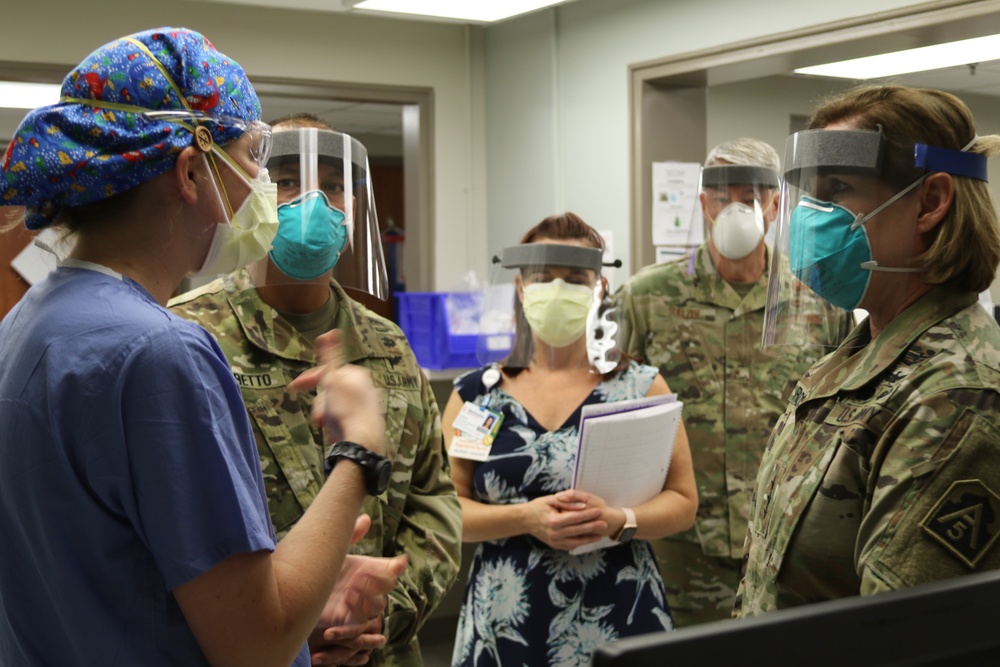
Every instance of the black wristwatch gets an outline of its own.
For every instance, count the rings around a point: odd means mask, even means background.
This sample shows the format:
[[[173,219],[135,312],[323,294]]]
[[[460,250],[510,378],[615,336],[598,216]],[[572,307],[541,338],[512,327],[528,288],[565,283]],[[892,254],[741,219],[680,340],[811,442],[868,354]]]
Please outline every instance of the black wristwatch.
[[[391,463],[385,458],[355,443],[347,441],[340,441],[330,445],[325,457],[326,473],[330,475],[339,458],[347,458],[358,464],[363,470],[367,491],[371,495],[381,495],[387,489],[391,474]]]

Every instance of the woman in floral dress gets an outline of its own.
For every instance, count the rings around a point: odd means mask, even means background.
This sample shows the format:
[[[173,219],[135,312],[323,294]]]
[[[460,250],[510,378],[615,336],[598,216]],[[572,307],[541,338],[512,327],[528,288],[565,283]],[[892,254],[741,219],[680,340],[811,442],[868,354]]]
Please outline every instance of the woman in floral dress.
[[[480,543],[471,566],[452,662],[455,667],[587,666],[597,645],[622,637],[673,629],[656,561],[648,541],[688,529],[693,523],[697,502],[691,458],[683,425],[678,430],[669,470],[662,492],[634,508],[611,507],[599,496],[571,489],[582,406],[671,393],[655,368],[638,364],[614,350],[610,366],[593,361],[610,357],[606,352],[595,356],[593,337],[586,330],[608,289],[600,274],[603,238],[573,213],[546,218],[523,237],[521,246],[505,251],[505,257],[534,257],[517,263],[515,312],[518,331],[512,353],[502,362],[460,376],[442,418],[451,453],[452,476],[462,504],[464,541]],[[569,551],[608,536],[618,544],[573,556]],[[469,423],[489,424],[493,414],[500,428],[486,428],[477,436]]]

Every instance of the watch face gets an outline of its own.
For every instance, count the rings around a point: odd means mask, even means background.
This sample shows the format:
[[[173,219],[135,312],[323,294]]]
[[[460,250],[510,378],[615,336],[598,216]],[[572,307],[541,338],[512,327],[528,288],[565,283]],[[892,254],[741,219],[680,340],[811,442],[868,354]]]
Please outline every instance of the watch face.
[[[376,482],[376,487],[373,491],[373,495],[380,495],[386,491],[391,477],[391,463],[387,460],[382,459],[377,466],[375,473],[377,477]]]
[[[345,458],[351,460],[363,469],[366,486],[366,490],[369,495],[381,495],[387,489],[391,474],[391,463],[385,458],[351,442],[338,442],[331,446],[326,458],[327,475],[332,470],[338,459]]]

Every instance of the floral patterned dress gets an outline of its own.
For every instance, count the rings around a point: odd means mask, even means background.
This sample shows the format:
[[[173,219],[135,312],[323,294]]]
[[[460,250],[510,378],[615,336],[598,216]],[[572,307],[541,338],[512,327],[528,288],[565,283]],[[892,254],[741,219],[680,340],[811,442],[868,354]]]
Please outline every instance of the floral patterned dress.
[[[617,638],[673,629],[660,575],[650,542],[639,540],[575,556],[549,547],[528,534],[480,543],[472,562],[459,621],[452,663],[454,667],[588,666],[596,646]],[[503,413],[503,422],[487,460],[475,465],[473,499],[486,504],[519,504],[572,487],[581,406],[644,397],[657,373],[657,369],[634,363],[612,379],[602,381],[557,431],[547,431],[499,384],[488,389],[481,381],[485,368],[460,376],[454,383],[462,399],[482,404],[488,399],[488,409]]]

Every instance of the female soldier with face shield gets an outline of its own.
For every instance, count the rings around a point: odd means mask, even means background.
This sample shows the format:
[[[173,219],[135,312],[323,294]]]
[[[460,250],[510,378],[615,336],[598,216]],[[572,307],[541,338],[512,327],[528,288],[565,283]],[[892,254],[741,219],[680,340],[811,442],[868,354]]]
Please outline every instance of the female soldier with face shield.
[[[832,598],[872,594],[1000,566],[1000,430],[1000,328],[977,302],[977,295],[991,285],[1000,256],[1000,241],[995,206],[986,183],[986,159],[1000,150],[1000,136],[977,137],[970,112],[958,98],[940,91],[886,86],[855,89],[817,109],[807,130],[789,138],[786,156],[786,189],[776,237],[776,257],[787,257],[788,272],[772,272],[764,343],[793,346],[813,323],[796,306],[808,290],[844,309],[860,307],[870,312],[835,352],[820,361],[801,379],[772,435],[756,481],[737,614],[750,615]]]
[[[408,563],[383,612],[347,626],[328,627],[343,620],[325,614],[310,641],[313,664],[342,664],[372,653],[373,665],[421,665],[417,632],[456,579],[460,557],[460,510],[442,445],[439,412],[429,384],[400,329],[348,296],[347,289],[385,299],[386,281],[367,152],[359,140],[332,130],[321,118],[301,113],[274,121],[273,146],[267,168],[277,190],[279,227],[267,259],[171,301],[173,311],[202,325],[215,335],[238,382],[257,444],[274,529],[282,539],[302,517],[323,486],[326,446],[321,429],[309,423],[313,392],[290,393],[288,383],[317,362],[316,336],[334,329],[340,332],[346,360],[370,370],[377,388],[384,395],[387,455],[391,462],[391,481],[385,493],[368,499],[363,506],[373,526],[352,552],[367,556],[408,555]]]
[[[697,502],[686,436],[681,426],[663,492],[634,508],[612,507],[595,495],[571,489],[582,406],[670,392],[655,368],[638,364],[621,355],[615,344],[617,326],[606,308],[607,284],[601,276],[603,239],[576,215],[568,213],[543,220],[523,237],[522,244],[503,251],[493,285],[510,283],[499,300],[484,296],[481,340],[482,360],[496,359],[512,320],[516,329],[512,349],[502,360],[459,377],[443,417],[455,484],[463,507],[463,540],[480,543],[472,564],[454,649],[453,665],[587,665],[595,645],[610,639],[673,628],[649,539],[682,531],[691,526]],[[609,536],[621,544],[575,556],[567,551]],[[506,592],[501,599],[493,594],[499,587]]]
[[[171,314],[162,307],[186,274],[228,272],[267,253],[277,223],[273,191],[258,173],[269,155],[270,128],[259,121],[259,102],[241,67],[214,48],[201,34],[182,28],[159,28],[118,39],[96,50],[65,77],[60,103],[29,112],[0,163],[0,187],[6,203],[25,206],[28,229],[63,226],[73,244],[69,256],[0,321],[0,448],[4,477],[0,490],[0,532],[6,541],[0,577],[0,663],[7,665],[74,664],[127,665],[310,665],[305,642],[337,578],[365,492],[361,473],[340,465],[296,530],[277,547],[267,514],[257,456],[235,381],[214,340],[204,329]],[[377,397],[363,373],[343,371],[333,362],[324,384],[341,402],[326,418],[343,436],[382,451],[382,430]]]

